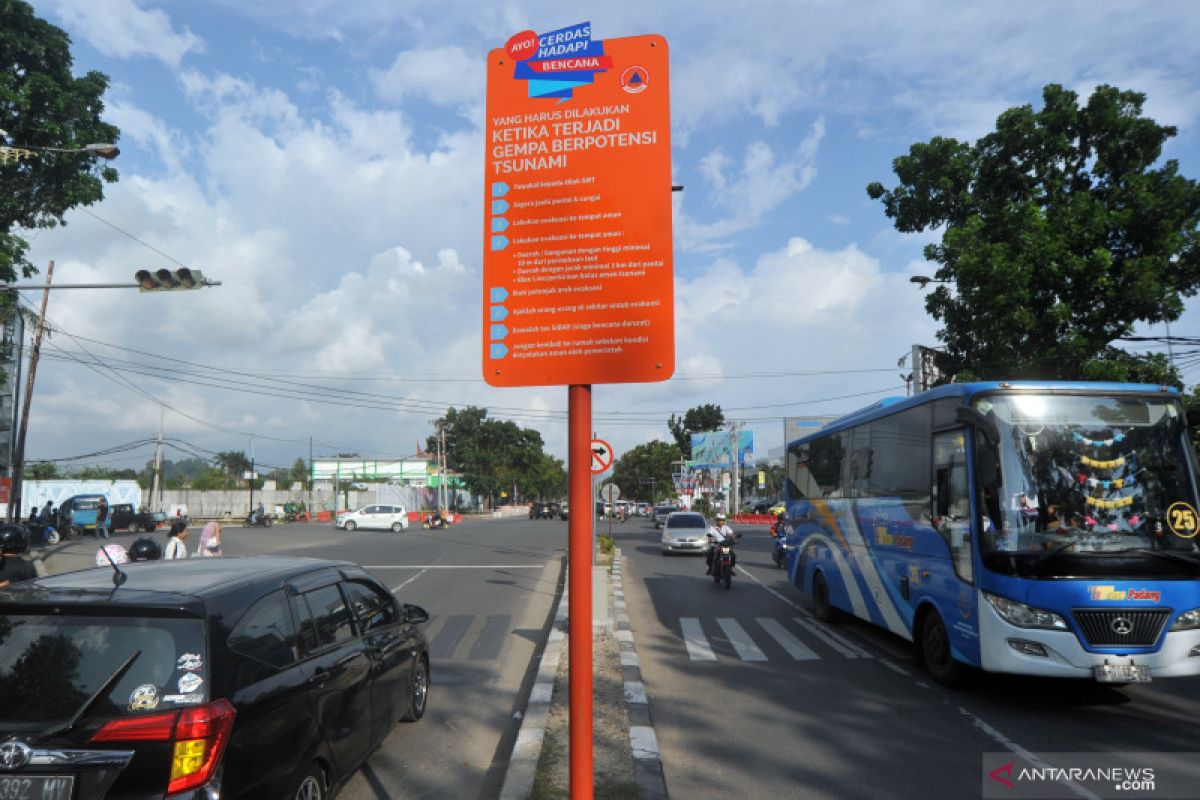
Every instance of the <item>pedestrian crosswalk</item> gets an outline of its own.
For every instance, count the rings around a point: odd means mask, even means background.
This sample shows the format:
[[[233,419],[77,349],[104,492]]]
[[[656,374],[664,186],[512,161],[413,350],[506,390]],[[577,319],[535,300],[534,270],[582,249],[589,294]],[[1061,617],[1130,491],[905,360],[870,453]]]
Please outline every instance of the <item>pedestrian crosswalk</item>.
[[[826,658],[867,659],[874,657],[871,653],[848,638],[809,618],[794,616],[782,621],[774,618],[760,617],[750,622],[727,617],[703,620],[697,617],[683,617],[679,619],[679,629],[688,658],[693,661],[711,662],[729,658],[752,662],[760,662],[779,658],[795,661],[813,661]]]
[[[424,629],[429,648],[430,657],[435,661],[463,661],[480,662],[493,661],[499,658],[509,636],[513,635],[511,614],[478,615],[463,614],[458,615],[432,616]]]

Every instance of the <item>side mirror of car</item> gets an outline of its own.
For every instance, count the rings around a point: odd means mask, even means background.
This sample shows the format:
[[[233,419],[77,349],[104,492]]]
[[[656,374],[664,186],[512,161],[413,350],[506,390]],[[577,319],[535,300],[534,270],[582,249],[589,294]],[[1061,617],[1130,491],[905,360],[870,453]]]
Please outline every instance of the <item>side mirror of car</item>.
[[[418,606],[405,604],[404,609],[404,622],[411,624],[420,624],[428,622],[429,618],[428,612],[424,609]]]

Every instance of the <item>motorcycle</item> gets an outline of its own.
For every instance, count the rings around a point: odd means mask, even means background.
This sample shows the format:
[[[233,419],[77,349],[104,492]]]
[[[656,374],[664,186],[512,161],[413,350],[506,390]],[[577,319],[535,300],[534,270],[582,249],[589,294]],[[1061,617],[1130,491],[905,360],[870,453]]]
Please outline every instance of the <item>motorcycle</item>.
[[[258,527],[271,528],[273,521],[270,516],[265,513],[261,515],[249,514],[244,523],[244,527]]]
[[[727,539],[716,545],[713,560],[713,574],[714,584],[718,585],[723,582],[726,589],[730,589],[734,565],[733,547],[734,543],[731,539]]]
[[[423,521],[422,527],[425,529],[441,529],[448,528],[449,524],[444,518],[439,515],[431,515]]]
[[[785,568],[787,561],[787,553],[794,547],[786,542],[784,535],[780,534],[774,538],[773,559],[777,568]]]

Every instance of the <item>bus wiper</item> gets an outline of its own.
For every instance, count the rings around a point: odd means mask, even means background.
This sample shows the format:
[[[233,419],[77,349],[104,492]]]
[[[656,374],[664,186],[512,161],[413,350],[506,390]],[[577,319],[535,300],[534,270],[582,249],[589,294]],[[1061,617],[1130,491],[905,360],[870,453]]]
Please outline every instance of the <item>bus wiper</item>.
[[[68,732],[74,728],[99,698],[108,694],[116,684],[121,680],[141,654],[141,650],[137,650],[110,675],[84,703],[69,720],[62,724],[32,737],[32,741],[44,741]]]
[[[1058,545],[1035,558],[1029,565],[1031,569],[1036,568],[1046,561],[1066,550],[1066,549],[1079,543],[1082,540],[1078,538],[1073,538]]]
[[[1200,561],[1194,556],[1190,556],[1186,554],[1160,550],[1156,550],[1149,548],[1133,548],[1119,551],[1122,553],[1135,553],[1149,555],[1190,565],[1194,567],[1200,567]]]

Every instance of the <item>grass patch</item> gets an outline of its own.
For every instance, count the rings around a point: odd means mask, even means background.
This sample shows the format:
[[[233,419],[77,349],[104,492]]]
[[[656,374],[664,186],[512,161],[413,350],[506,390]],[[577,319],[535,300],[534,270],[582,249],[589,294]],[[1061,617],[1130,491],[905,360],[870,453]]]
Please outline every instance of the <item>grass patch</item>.
[[[532,788],[530,795],[530,800],[560,800],[568,797],[569,793],[556,786],[554,777],[565,754],[565,746],[547,731],[543,739],[543,745],[541,750]]]

